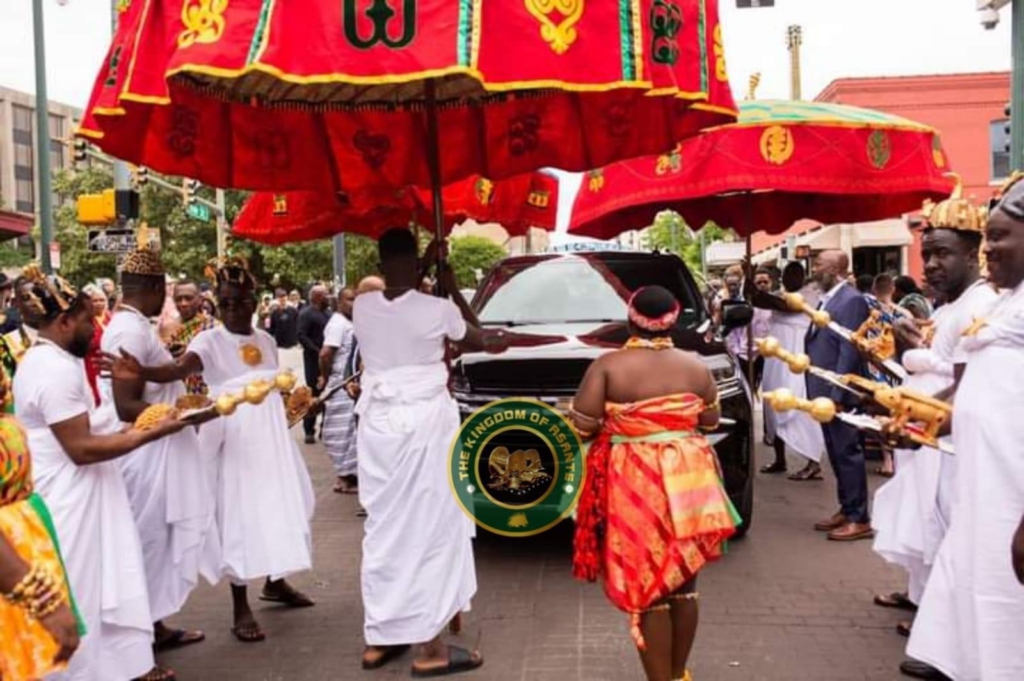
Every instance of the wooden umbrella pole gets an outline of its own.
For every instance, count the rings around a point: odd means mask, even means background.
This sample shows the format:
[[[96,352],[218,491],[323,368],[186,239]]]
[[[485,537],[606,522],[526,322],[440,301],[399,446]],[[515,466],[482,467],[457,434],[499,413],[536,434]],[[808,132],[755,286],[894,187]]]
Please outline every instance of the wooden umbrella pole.
[[[427,129],[427,152],[431,186],[435,236],[437,248],[437,269],[436,273],[439,277],[443,259],[442,250],[444,235],[444,229],[439,130],[437,111],[436,88],[436,80],[429,79],[425,82]],[[442,296],[439,286],[434,289]]]

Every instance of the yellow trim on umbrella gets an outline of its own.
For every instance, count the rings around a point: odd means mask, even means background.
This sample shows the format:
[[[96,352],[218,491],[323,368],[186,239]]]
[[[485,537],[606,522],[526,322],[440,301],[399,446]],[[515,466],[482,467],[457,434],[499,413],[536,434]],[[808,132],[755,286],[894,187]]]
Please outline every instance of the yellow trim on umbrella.
[[[482,29],[481,24],[482,0],[473,0],[473,14],[471,30],[470,57],[470,68],[474,71],[478,71],[480,40]]]
[[[92,110],[94,115],[106,115],[110,116],[115,115],[125,115],[125,110],[121,107],[96,107]]]
[[[692,104],[691,108],[712,113],[717,113],[736,116],[739,112],[737,108],[732,109],[708,103],[697,102]],[[716,127],[726,127],[725,125]]]
[[[172,102],[171,98],[166,97],[142,95],[128,92],[125,92],[120,95],[120,99],[136,103],[149,104],[153,104],[165,106],[171,104]],[[125,113],[123,109],[122,108],[120,116]]]
[[[80,126],[76,132],[77,135],[88,137],[95,139],[102,139],[105,133],[86,128]]]

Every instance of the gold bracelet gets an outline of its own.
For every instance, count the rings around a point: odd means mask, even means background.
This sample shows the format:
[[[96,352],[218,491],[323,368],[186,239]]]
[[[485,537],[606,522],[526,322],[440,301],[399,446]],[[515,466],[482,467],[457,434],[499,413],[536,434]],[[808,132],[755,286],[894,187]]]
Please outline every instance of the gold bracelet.
[[[720,399],[717,397],[711,404],[706,404],[703,411],[720,411],[721,409]]]
[[[10,603],[26,610],[29,615],[37,619],[47,616],[57,609],[64,601],[64,595],[57,578],[40,563],[35,563],[14,588],[3,597]]]

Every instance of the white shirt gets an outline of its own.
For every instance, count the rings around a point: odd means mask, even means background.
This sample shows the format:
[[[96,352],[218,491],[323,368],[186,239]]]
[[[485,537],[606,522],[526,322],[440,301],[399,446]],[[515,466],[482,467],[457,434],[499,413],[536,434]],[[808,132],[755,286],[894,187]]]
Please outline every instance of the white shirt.
[[[841,287],[848,284],[846,281],[841,281],[821,297],[818,305],[818,309],[824,309],[837,294]]]
[[[341,348],[345,346],[346,335],[354,332],[354,328],[351,322],[343,315],[339,313],[334,313],[325,327],[324,332],[324,347]]]
[[[101,342],[101,349],[105,352],[117,355],[122,349],[136,357],[143,366],[159,366],[172,362],[173,358],[160,340],[151,321],[135,308],[122,304],[121,308],[114,315],[104,331]],[[142,399],[149,404],[174,404],[177,398],[185,394],[184,384],[180,382],[161,384],[147,382],[144,389]],[[100,387],[104,406],[113,405],[112,385],[110,378],[100,378]]]
[[[232,333],[222,326],[200,332],[190,343],[186,352],[196,353],[203,365],[203,378],[212,389],[253,371],[272,371],[278,368],[278,353],[276,344],[272,336],[262,330],[254,329],[252,334],[242,335]],[[261,354],[260,362],[255,365],[248,365],[243,361],[241,350],[244,345],[252,345],[258,348]]]
[[[449,300],[431,296],[412,290],[393,300],[387,300],[382,292],[365,293],[356,299],[353,312],[353,321],[363,363],[368,372],[381,372],[400,367],[435,364],[444,361],[445,340],[460,341],[466,336],[467,326],[457,306]]]

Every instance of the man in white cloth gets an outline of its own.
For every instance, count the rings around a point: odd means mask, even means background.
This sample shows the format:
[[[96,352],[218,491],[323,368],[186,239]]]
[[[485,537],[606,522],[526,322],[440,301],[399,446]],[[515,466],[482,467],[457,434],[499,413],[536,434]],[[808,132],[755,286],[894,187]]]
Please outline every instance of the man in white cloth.
[[[908,656],[931,665],[955,681],[1019,681],[1024,675],[1024,590],[1015,577],[1010,548],[1024,509],[1024,354],[1024,181],[1010,186],[990,216],[986,229],[984,250],[991,283],[1003,291],[988,310],[975,310],[977,318],[961,340],[966,366],[955,396],[952,430],[957,459],[956,488],[949,527],[933,565],[908,646]]]
[[[805,413],[795,410],[781,413],[764,404],[764,417],[769,426],[769,433],[774,434],[773,445],[776,460],[760,469],[765,474],[781,473],[787,471],[786,446],[807,460],[807,464],[799,471],[789,476],[792,481],[822,480],[820,461],[825,445],[822,428]],[[791,311],[781,297],[758,289],[752,296],[752,302],[755,307],[772,310],[768,335],[778,340],[781,347],[793,354],[802,354],[805,350],[805,337],[811,320],[803,313]],[[784,362],[776,358],[766,358],[762,386],[765,392],[786,388],[800,399],[806,399],[806,380],[803,375],[793,373]],[[799,292],[812,307],[817,304],[817,288],[806,285],[806,273],[800,262],[789,262],[783,270],[782,283],[786,292]]]
[[[312,568],[310,522],[315,504],[306,464],[289,432],[282,399],[272,393],[259,402],[243,401],[231,415],[207,425],[221,428],[220,467],[215,497],[222,558],[219,573],[231,580],[234,609],[234,635],[242,642],[262,641],[265,637],[249,606],[246,581],[266,577],[260,600],[282,603],[291,607],[309,607],[314,602],[287,583],[283,577]],[[244,259],[231,258],[215,272],[215,289],[223,325],[198,333],[179,360],[156,366],[143,366],[128,352],[113,364],[114,378],[162,383],[180,382],[186,375],[201,374],[214,395],[239,394],[255,381],[273,381],[278,369],[278,352],[271,335],[253,327],[256,302],[254,280]]]
[[[197,583],[201,567],[209,582],[216,584],[219,562],[217,537],[214,526],[214,502],[208,490],[195,483],[203,477],[207,468],[195,428],[188,428],[172,436],[150,444],[118,460],[125,481],[142,544],[151,613],[154,619],[155,648],[160,651],[200,642],[205,638],[202,632],[167,628],[162,620],[179,612]],[[145,249],[128,254],[122,266],[121,281],[123,300],[105,330],[101,344],[102,352],[117,355],[122,349],[149,366],[173,361],[150,320],[161,314],[166,297],[165,274],[158,253]],[[106,379],[100,379],[101,409],[115,422],[130,425],[152,404],[174,404],[187,392],[183,382],[162,384]]]
[[[957,372],[963,372],[963,359],[955,351],[964,332],[973,323],[973,315],[990,305],[997,295],[995,289],[981,278],[979,255],[985,221],[984,213],[957,195],[939,204],[925,204],[921,252],[927,282],[948,301],[934,315],[930,322],[931,340],[926,339],[911,318],[898,322],[896,332],[904,349],[902,361],[909,374],[904,386],[923,394],[940,395],[952,387]],[[876,492],[872,525],[876,531],[874,550],[888,561],[904,568],[908,574],[908,591],[876,596],[875,603],[881,606],[913,610],[920,602],[931,567],[948,525],[956,458],[932,447],[918,450],[895,450],[896,476]],[[928,671],[921,662],[913,661],[905,664],[923,674]],[[904,632],[909,624],[901,623]]]
[[[477,588],[472,543],[475,525],[460,508],[451,491],[446,472],[451,444],[460,424],[458,408],[447,388],[449,375],[444,359],[447,341],[459,342],[469,350],[503,351],[509,334],[499,331],[482,331],[464,320],[473,316],[459,293],[450,269],[441,272],[441,284],[456,302],[421,294],[416,239],[408,229],[391,229],[379,241],[380,258],[387,289],[356,297],[353,319],[364,368],[358,405],[359,499],[367,513],[361,571],[366,649],[363,656],[363,669],[377,669],[404,652],[412,644],[423,644],[412,670],[414,676],[434,676],[477,668],[484,662],[479,652],[445,645],[439,636],[444,626],[468,608]]]
[[[356,424],[353,412],[354,400],[346,390],[337,390],[324,406],[322,440],[334,467],[337,479],[333,488],[334,493],[355,494],[357,490]],[[339,293],[336,310],[323,331],[324,343],[320,355],[319,388],[321,392],[328,386],[344,380],[346,368],[355,345],[354,327],[351,322],[352,308],[356,295],[352,288],[345,288]]]
[[[173,678],[171,672],[154,667],[152,621],[142,551],[124,480],[115,459],[183,429],[181,421],[167,420],[153,428],[101,435],[93,433],[111,428],[95,419],[95,400],[86,379],[83,361],[89,350],[94,330],[91,301],[58,277],[46,277],[33,267],[25,273],[26,286],[19,288],[29,324],[39,331],[38,341],[27,351],[16,375],[13,387],[17,413],[26,429],[32,454],[34,486],[50,508],[72,589],[88,632],[66,671],[48,678],[76,681],[125,681],[138,678],[155,681]]]

